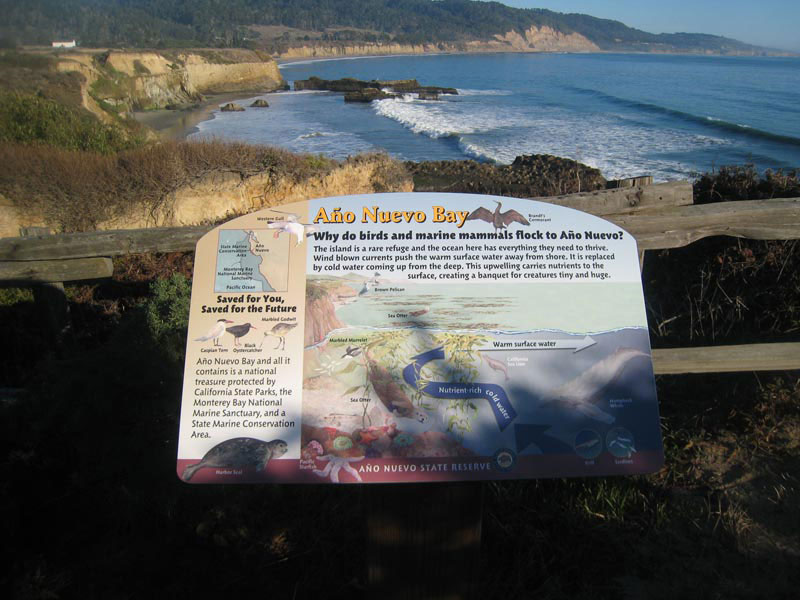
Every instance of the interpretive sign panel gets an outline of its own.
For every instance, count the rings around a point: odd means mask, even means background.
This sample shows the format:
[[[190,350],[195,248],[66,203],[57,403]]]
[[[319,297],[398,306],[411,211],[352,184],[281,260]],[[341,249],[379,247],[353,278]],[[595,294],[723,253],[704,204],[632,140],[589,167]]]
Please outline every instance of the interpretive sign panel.
[[[325,198],[262,210],[233,220],[209,232],[197,244],[186,359],[177,470],[180,479],[193,483],[283,482],[300,483],[359,483],[587,476],[654,472],[663,462],[658,410],[635,238],[612,223],[576,210],[528,200],[464,194],[404,193]]]

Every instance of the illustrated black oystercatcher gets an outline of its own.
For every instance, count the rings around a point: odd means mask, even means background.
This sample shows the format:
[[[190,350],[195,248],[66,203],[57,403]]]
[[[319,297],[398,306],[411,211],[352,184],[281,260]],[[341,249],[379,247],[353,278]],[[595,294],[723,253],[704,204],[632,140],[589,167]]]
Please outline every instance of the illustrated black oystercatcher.
[[[510,224],[515,222],[525,226],[530,226],[529,221],[521,214],[513,209],[505,212],[501,212],[502,203],[498,201],[494,201],[497,205],[496,209],[492,212],[484,207],[479,207],[467,216],[465,220],[483,220],[493,225],[495,231],[507,228]]]
[[[280,457],[287,452],[288,446],[285,441],[278,439],[269,442],[265,442],[254,438],[241,437],[224,441],[211,448],[203,457],[200,462],[186,467],[181,477],[185,481],[189,481],[200,468],[237,468],[254,467],[259,471],[264,470],[271,459]]]
[[[295,323],[277,323],[269,332],[265,332],[261,344],[263,345],[264,339],[269,336],[279,337],[279,342],[275,349],[281,348],[285,350],[285,336],[298,325]]]
[[[249,322],[241,325],[236,325],[226,328],[227,332],[234,336],[234,345],[239,347],[239,339],[248,333],[252,329],[254,330],[258,328],[252,326]]]
[[[206,335],[195,339],[195,341],[204,341],[213,340],[213,346],[219,346],[218,341],[224,334],[226,330],[226,325],[234,322],[226,319],[219,319]]]

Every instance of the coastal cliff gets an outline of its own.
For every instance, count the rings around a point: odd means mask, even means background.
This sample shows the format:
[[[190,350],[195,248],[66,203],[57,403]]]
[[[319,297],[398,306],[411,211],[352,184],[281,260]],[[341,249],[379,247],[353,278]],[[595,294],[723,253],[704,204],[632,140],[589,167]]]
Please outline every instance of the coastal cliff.
[[[198,50],[184,53],[145,51],[109,51],[97,54],[79,53],[65,54],[58,62],[59,71],[79,71],[86,80],[83,91],[84,107],[102,119],[108,120],[109,113],[125,113],[134,110],[145,110],[194,104],[202,100],[203,94],[252,91],[265,92],[281,89],[285,83],[274,60],[267,54],[256,51],[236,49],[220,50]]]
[[[461,43],[444,43],[404,44],[391,42],[383,43],[340,43],[334,44],[316,43],[291,46],[276,54],[279,59],[317,58],[366,55],[425,54],[448,53],[517,52],[597,52],[601,49],[586,37],[578,33],[565,34],[546,26],[532,26],[522,34],[512,30],[502,34],[496,34],[493,39],[485,41],[469,41]]]
[[[599,47],[584,36],[575,32],[567,34],[546,26],[537,27],[533,26],[526,30],[523,35],[515,31],[510,31],[502,35],[495,35],[495,39],[498,44],[497,51],[541,52],[595,52],[600,51]],[[494,45],[490,41],[487,45]]]

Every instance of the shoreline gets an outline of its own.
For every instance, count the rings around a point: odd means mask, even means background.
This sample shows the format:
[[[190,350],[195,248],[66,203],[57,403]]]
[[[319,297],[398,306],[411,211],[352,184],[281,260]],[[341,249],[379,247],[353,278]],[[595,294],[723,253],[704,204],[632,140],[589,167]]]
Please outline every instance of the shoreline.
[[[223,104],[267,96],[278,93],[283,90],[277,90],[266,92],[255,90],[244,90],[240,92],[230,92],[222,94],[207,94],[198,107],[173,110],[161,109],[146,111],[136,111],[132,113],[134,120],[152,129],[162,141],[179,141],[187,139],[190,135],[199,131],[198,125],[214,118],[213,113],[220,108]],[[359,55],[302,59],[275,59],[277,67],[300,63],[304,64],[340,60],[350,60],[370,58],[383,58],[413,56],[426,56],[422,54],[404,54],[382,55]],[[427,56],[437,56],[456,53],[435,53]]]
[[[138,122],[152,129],[162,141],[177,141],[184,140],[198,131],[200,123],[213,119],[215,111],[228,102],[239,102],[278,93],[283,90],[275,90],[267,92],[255,90],[243,90],[239,92],[208,95],[197,107],[174,110],[161,109],[149,111],[138,111],[133,113],[133,118]],[[441,51],[430,53],[365,54],[337,56],[274,58],[278,68],[299,64],[308,64],[321,62],[389,58],[455,56],[493,54],[574,54],[589,55],[593,54],[674,55],[708,57],[704,54],[683,53],[633,52],[519,52],[497,51],[476,52],[464,51]],[[716,54],[711,56],[723,58],[738,58],[743,55],[732,55]],[[763,58],[774,58],[770,56]]]
[[[214,118],[214,114],[222,105],[247,99],[269,95],[276,92],[243,91],[220,94],[206,95],[203,101],[199,103],[199,106],[173,110],[163,109],[133,112],[133,117],[137,122],[146,126],[153,130],[162,141],[178,141],[185,140],[190,135],[199,131],[199,124]]]

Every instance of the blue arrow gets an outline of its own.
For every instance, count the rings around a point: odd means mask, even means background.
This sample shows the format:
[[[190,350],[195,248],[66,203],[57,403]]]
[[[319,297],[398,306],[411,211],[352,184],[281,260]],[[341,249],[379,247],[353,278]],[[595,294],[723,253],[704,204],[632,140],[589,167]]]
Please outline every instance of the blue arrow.
[[[411,386],[428,396],[441,399],[462,399],[483,398],[488,400],[501,432],[516,418],[517,414],[510,401],[504,389],[499,385],[476,382],[468,383],[428,382],[423,387],[419,387],[420,373],[423,366],[430,361],[444,359],[445,355],[442,347],[419,354],[412,358],[412,362],[403,369],[403,379]]]

